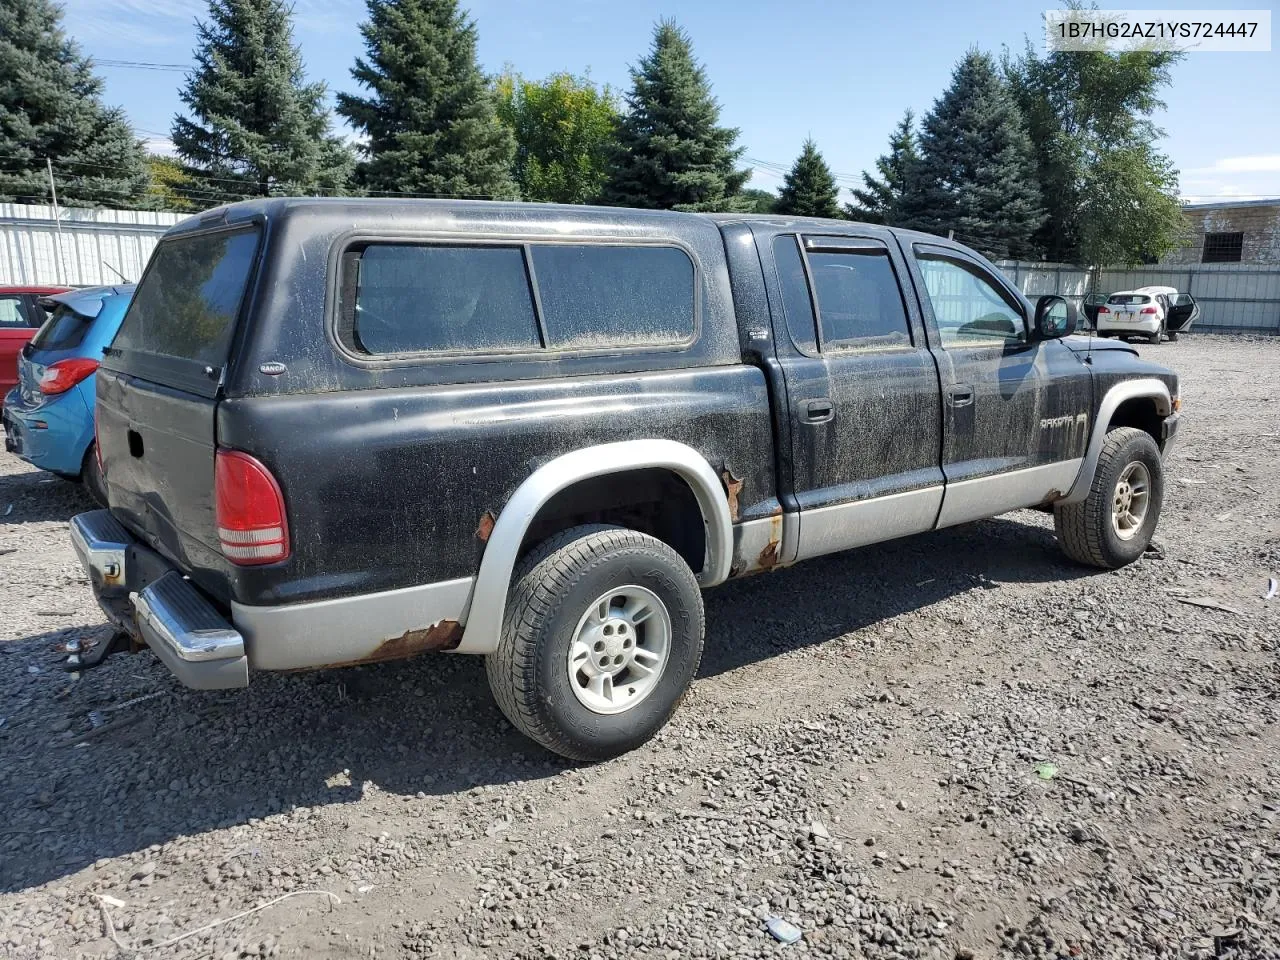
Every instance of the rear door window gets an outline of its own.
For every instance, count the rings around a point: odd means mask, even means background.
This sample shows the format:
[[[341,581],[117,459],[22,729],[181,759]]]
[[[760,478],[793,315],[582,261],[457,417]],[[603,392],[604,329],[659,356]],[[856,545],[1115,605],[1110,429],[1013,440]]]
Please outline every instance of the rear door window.
[[[530,246],[547,333],[548,347],[555,349],[586,349],[605,346],[657,346],[682,343],[693,338],[695,323],[695,271],[689,256],[677,247],[610,244],[541,244]]]
[[[348,326],[347,337],[361,353],[377,356],[435,352],[462,352],[485,353],[538,349],[541,344],[533,299],[522,246],[466,246],[371,244],[362,250],[348,253],[343,283],[355,285],[353,296],[345,297],[344,324]]]
[[[868,241],[845,252],[809,251],[807,256],[816,296],[823,351],[833,350],[907,346],[911,344],[906,311],[887,249],[882,243]]]
[[[92,318],[78,312],[65,304],[58,304],[53,312],[32,339],[31,344],[33,350],[60,350],[71,349],[80,345],[92,323]]]
[[[128,366],[130,358],[140,358],[144,370],[126,370],[179,387],[190,387],[191,376],[202,374],[206,380],[217,381],[209,372],[219,373],[227,361],[240,310],[257,255],[260,231],[252,227],[189,235],[163,240],[157,247],[111,347],[111,355],[119,355]],[[166,367],[174,372],[172,378],[163,372]]]

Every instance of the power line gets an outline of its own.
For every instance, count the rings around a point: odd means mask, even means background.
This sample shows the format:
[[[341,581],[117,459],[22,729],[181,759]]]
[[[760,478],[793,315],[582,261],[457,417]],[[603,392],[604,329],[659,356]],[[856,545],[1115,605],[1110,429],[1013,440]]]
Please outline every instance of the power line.
[[[184,64],[170,64],[114,59],[102,59],[94,58],[93,63],[97,66],[112,68],[121,68],[165,71],[186,72],[191,69],[190,65]]]

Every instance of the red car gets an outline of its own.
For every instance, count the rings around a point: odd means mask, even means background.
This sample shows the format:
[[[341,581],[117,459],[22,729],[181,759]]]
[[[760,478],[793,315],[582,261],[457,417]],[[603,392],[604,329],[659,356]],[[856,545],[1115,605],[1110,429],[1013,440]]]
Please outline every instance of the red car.
[[[18,381],[17,360],[24,345],[31,340],[36,331],[44,322],[47,315],[38,302],[41,297],[64,292],[70,288],[60,286],[0,286],[0,401]]]

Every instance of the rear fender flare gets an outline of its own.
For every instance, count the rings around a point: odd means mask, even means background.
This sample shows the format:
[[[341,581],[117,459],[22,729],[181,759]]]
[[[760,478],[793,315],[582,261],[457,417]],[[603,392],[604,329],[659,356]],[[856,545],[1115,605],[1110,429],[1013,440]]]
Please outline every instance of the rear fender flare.
[[[1129,400],[1141,398],[1153,399],[1161,416],[1167,417],[1173,410],[1168,386],[1162,381],[1154,378],[1141,378],[1117,384],[1111,387],[1103,397],[1080,469],[1067,495],[1058,502],[1064,504],[1079,503],[1086,499],[1092,484],[1095,471],[1112,417],[1121,404]]]
[[[543,506],[560,491],[582,480],[642,468],[668,469],[687,482],[700,508],[705,528],[706,557],[698,581],[704,589],[728,579],[733,551],[733,528],[727,498],[717,474],[698,450],[674,440],[644,439],[597,445],[561,455],[539,468],[519,486],[498,517],[490,533],[468,606],[463,637],[455,652],[485,654],[495,651],[498,645],[510,583],[525,534]]]

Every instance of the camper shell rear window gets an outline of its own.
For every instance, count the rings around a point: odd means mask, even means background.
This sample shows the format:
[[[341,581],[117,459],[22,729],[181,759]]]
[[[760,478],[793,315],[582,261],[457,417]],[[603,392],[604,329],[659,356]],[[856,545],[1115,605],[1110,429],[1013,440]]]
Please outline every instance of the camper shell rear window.
[[[110,364],[132,374],[208,396],[214,396],[226,365],[240,312],[259,251],[261,231],[257,224],[177,236],[159,242],[108,353]]]

